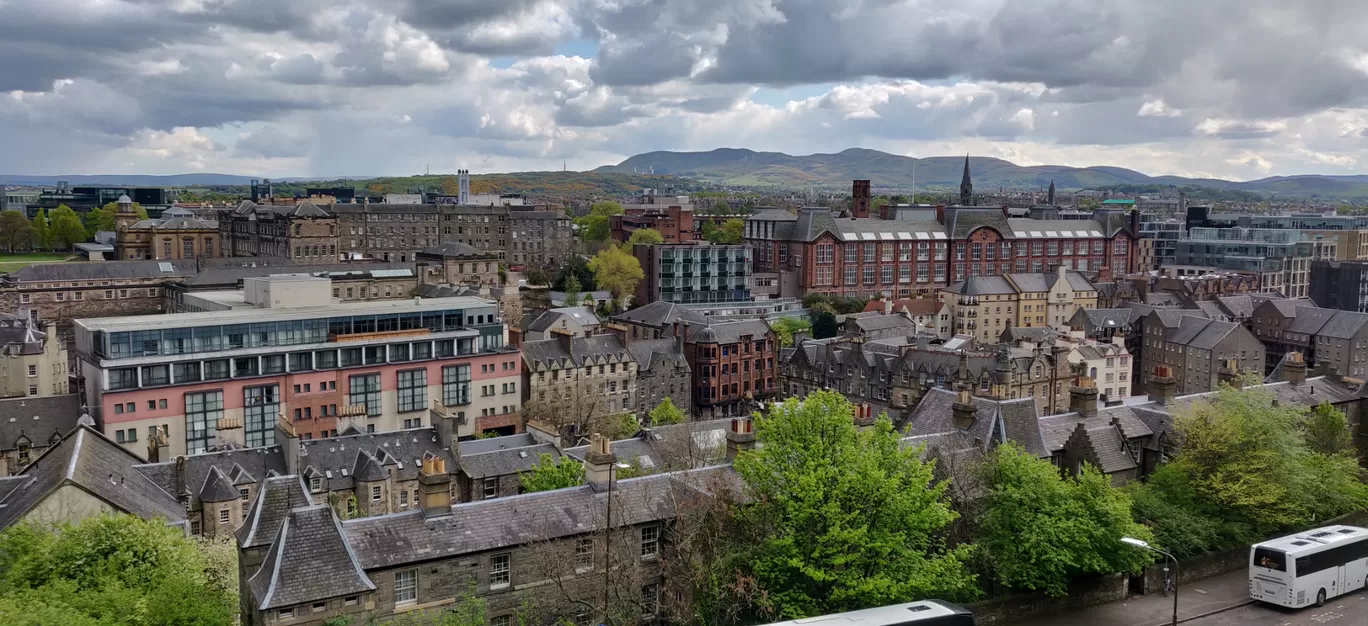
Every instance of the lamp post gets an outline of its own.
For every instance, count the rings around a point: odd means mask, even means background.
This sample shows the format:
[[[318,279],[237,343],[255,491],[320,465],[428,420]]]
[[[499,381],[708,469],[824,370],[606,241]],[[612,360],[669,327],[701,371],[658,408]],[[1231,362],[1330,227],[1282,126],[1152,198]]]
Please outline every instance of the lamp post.
[[[1173,555],[1158,549],[1152,546],[1147,542],[1139,539],[1128,537],[1122,537],[1121,542],[1162,555],[1173,562],[1173,599],[1172,626],[1177,626],[1178,622],[1178,561]]]

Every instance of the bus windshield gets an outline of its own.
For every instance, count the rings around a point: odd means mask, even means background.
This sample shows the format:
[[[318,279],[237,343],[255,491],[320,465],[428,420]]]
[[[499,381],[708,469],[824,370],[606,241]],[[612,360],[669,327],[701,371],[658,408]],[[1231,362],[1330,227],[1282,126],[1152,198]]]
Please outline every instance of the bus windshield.
[[[1286,555],[1282,552],[1277,550],[1266,548],[1256,548],[1253,557],[1253,563],[1255,566],[1282,572],[1286,572]]]

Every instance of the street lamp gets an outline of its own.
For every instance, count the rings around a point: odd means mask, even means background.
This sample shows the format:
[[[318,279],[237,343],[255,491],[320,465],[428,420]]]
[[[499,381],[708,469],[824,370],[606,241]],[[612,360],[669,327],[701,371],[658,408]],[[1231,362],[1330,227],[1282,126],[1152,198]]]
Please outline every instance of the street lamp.
[[[1138,539],[1130,537],[1123,537],[1119,540],[1126,544],[1163,555],[1173,562],[1173,600],[1174,600],[1171,626],[1177,626],[1178,622],[1178,592],[1177,588],[1179,571],[1178,570],[1178,561],[1174,556],[1168,553],[1151,546],[1148,542]]]

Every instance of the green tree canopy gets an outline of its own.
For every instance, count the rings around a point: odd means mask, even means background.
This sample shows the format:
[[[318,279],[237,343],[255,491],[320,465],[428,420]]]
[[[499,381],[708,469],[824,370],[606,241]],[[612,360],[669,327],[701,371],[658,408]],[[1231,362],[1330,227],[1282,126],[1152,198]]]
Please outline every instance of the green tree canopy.
[[[206,557],[196,542],[174,527],[125,515],[106,515],[88,519],[76,525],[57,527],[17,526],[0,533],[0,622],[23,624],[99,624],[103,626],[152,626],[232,624],[238,610],[235,576],[219,576],[209,570],[226,566],[235,569],[237,564],[219,563]],[[27,615],[16,622],[5,618],[13,615]]]
[[[1120,543],[1120,537],[1134,537],[1148,541],[1153,538],[1149,529],[1132,520],[1130,496],[1111,486],[1108,477],[1087,464],[1077,476],[1063,477],[1055,466],[1026,452],[1020,445],[1010,441],[993,451],[984,466],[982,479],[987,495],[979,539],[999,582],[1016,589],[1043,590],[1055,597],[1066,595],[1069,581],[1077,576],[1123,572],[1135,573],[1153,560],[1152,554]]]
[[[581,292],[581,286],[576,276],[572,273],[567,276],[563,286],[565,296],[563,306],[577,306],[580,304]]]
[[[590,260],[588,265],[594,276],[595,283],[602,289],[609,291],[613,298],[615,306],[620,307],[635,290],[637,285],[644,277],[644,273],[638,260],[623,247],[611,246],[602,251]]]
[[[0,246],[4,247],[5,251],[12,253],[27,250],[33,245],[35,234],[32,224],[21,212],[12,210],[0,211]]]
[[[99,231],[114,231],[116,226],[115,216],[118,212],[118,205],[113,201],[101,207],[91,209],[86,215],[84,224],[87,231],[92,234]],[[133,202],[132,207],[139,220],[149,219],[147,212],[139,203]]]
[[[650,424],[653,427],[680,424],[688,420],[686,416],[672,401],[671,398],[667,396],[653,409],[649,412]]]
[[[1325,401],[1310,410],[1306,426],[1306,441],[1312,451],[1325,455],[1354,454],[1353,436],[1345,414]]]
[[[744,220],[737,218],[732,218],[725,221],[721,227],[711,227],[711,220],[704,222],[702,235],[708,241],[720,244],[733,244],[742,243],[745,225]]]
[[[32,224],[35,248],[50,249],[50,235],[49,230],[50,224],[45,209],[39,208],[32,220]],[[60,208],[66,208],[62,204]]]
[[[62,205],[52,212],[51,223],[48,233],[49,245],[55,248],[70,249],[76,244],[84,242],[88,239],[88,235],[80,219],[72,209]]]
[[[800,331],[812,329],[812,323],[808,320],[802,318],[792,317],[784,317],[771,322],[771,327],[775,332],[778,337],[782,347],[792,347],[794,344],[794,333]]]
[[[519,475],[523,493],[553,490],[580,485],[584,483],[584,467],[577,461],[565,457],[553,458],[550,454],[544,453],[539,455],[538,461],[531,469]]]
[[[566,281],[573,275],[580,287],[576,290],[593,291],[598,288],[594,280],[593,272],[589,268],[586,260],[578,256],[574,256],[560,267],[552,284],[552,289],[556,291],[568,292]]]
[[[647,244],[660,244],[664,242],[663,236],[659,231],[649,228],[634,230],[627,242],[628,245]]]
[[[751,496],[749,504],[739,507],[736,518],[740,529],[735,555],[722,566],[737,569],[757,587],[758,603],[769,619],[792,619],[935,597],[963,600],[976,594],[975,577],[964,568],[972,546],[948,547],[942,535],[956,516],[947,503],[946,485],[933,479],[932,464],[921,459],[920,450],[904,446],[886,416],[880,416],[873,428],[862,432],[853,425],[851,404],[837,392],[817,392],[802,400],[793,399],[774,405],[756,421],[757,449],[738,456],[734,464]]]
[[[624,213],[624,209],[619,203],[612,201],[602,201],[592,205],[588,214],[575,221],[580,227],[581,236],[587,241],[604,241],[608,239],[611,233],[609,219],[612,215],[619,215]]]

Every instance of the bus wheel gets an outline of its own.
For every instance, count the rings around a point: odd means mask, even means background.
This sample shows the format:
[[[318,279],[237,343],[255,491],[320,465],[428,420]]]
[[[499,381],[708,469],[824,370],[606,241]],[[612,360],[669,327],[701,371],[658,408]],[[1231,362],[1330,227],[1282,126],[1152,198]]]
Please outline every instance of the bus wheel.
[[[1316,607],[1323,607],[1326,599],[1326,593],[1324,589],[1320,589],[1318,592],[1315,604]]]

